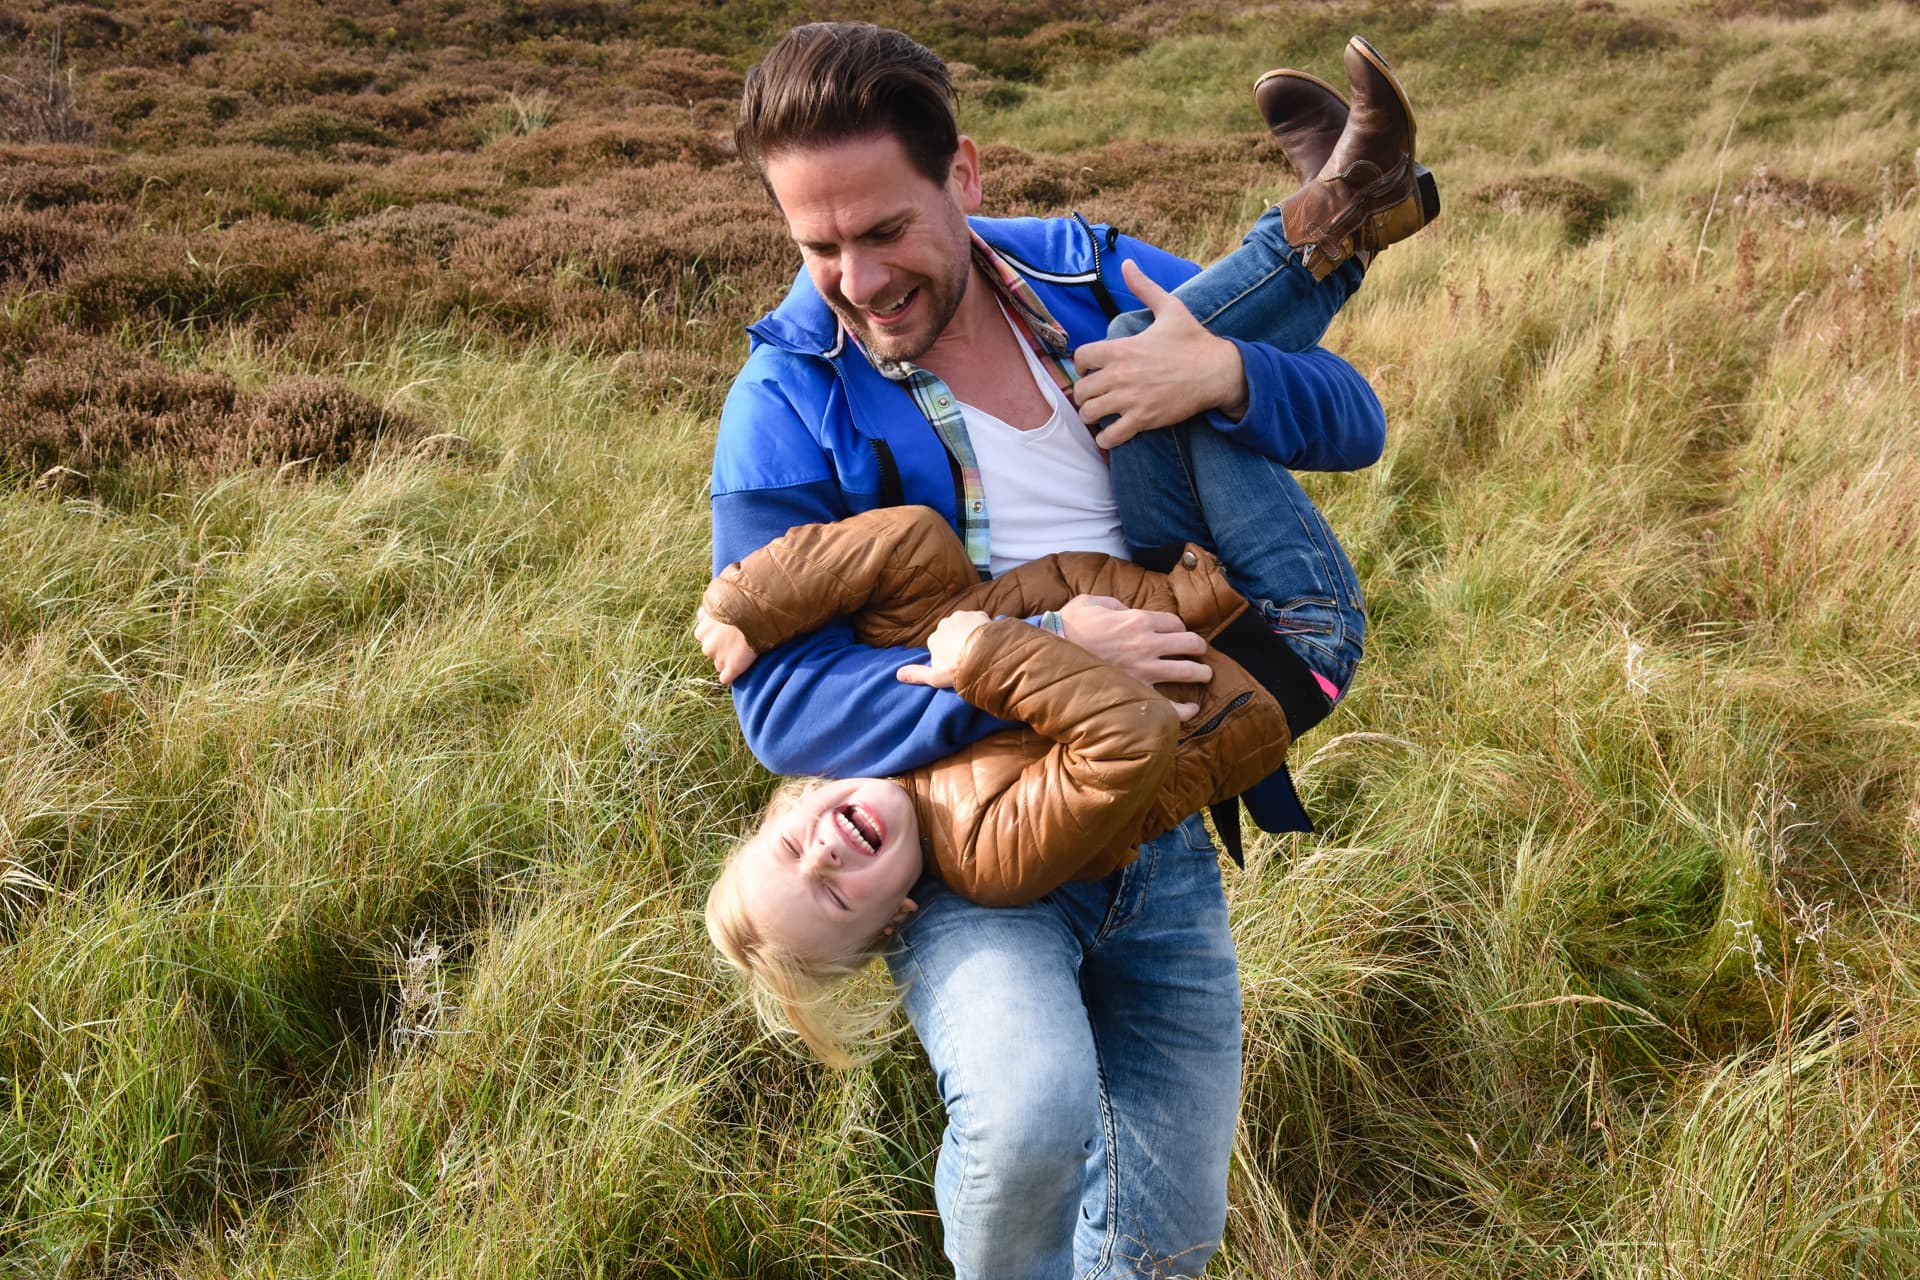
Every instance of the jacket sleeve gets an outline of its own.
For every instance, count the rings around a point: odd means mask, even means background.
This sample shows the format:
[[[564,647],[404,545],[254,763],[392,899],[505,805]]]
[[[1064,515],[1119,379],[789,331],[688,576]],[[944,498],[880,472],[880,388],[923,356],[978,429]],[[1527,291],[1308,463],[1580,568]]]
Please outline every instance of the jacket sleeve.
[[[739,628],[757,655],[840,616],[853,617],[860,638],[903,644],[922,642],[948,610],[948,602],[979,581],[956,534],[939,514],[921,505],[864,511],[835,522],[797,526],[723,571],[709,585],[702,604],[710,616]]]
[[[902,665],[926,661],[926,650],[875,648],[856,643],[850,622],[837,618],[762,655],[731,688],[746,744],[763,764],[775,773],[840,776],[882,776],[902,773],[948,755],[1008,725],[947,691],[900,683],[895,674]],[[714,569],[741,559],[796,526],[842,519],[852,513],[834,481],[831,466],[773,374],[757,371],[752,359],[727,399],[715,452],[711,498]]]
[[[1172,704],[1145,685],[1068,642],[1015,619],[1001,619],[979,629],[964,648],[955,678],[958,693],[996,715],[1024,722],[1053,743],[989,796],[955,796],[957,865],[939,867],[951,888],[987,906],[1033,902],[1074,875],[1090,856],[1122,843],[1137,827],[1173,764],[1179,722]],[[939,767],[951,785],[968,786],[983,773],[958,760]]]
[[[1229,338],[1240,349],[1248,392],[1248,408],[1237,421],[1215,410],[1206,415],[1210,424],[1246,448],[1294,470],[1356,470],[1373,464],[1383,453],[1386,427],[1383,409],[1369,382],[1345,360],[1322,347],[1290,352],[1259,342]],[[1114,261],[1103,274],[1120,307],[1133,310],[1143,305],[1120,285],[1119,259],[1131,258],[1158,283],[1171,290],[1199,272],[1197,265],[1124,235],[1115,235],[1109,252]]]

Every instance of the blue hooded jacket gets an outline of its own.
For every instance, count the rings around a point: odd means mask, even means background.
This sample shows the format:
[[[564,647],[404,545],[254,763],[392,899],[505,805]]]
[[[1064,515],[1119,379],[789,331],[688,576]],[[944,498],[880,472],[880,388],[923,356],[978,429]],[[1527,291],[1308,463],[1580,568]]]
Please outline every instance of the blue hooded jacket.
[[[904,386],[883,378],[843,336],[839,323],[802,270],[780,306],[748,328],[751,351],[726,400],[718,433],[710,492],[715,573],[799,524],[836,520],[885,504],[925,504],[957,526],[955,464]],[[736,710],[750,750],[773,772],[843,777],[892,775],[933,762],[1006,725],[947,692],[898,682],[898,667],[927,659],[924,650],[875,649],[855,643],[849,623],[841,620],[761,656],[733,686]],[[1235,340],[1243,357],[1250,404],[1238,422],[1212,413],[1212,425],[1293,470],[1350,470],[1374,463],[1384,447],[1385,418],[1371,387],[1349,364],[1321,348],[1297,353]],[[1197,265],[1083,219],[975,219],[970,224],[1028,282],[1074,346],[1105,338],[1110,314],[1143,306],[1125,287],[1117,264],[1127,257],[1170,290],[1197,273]]]

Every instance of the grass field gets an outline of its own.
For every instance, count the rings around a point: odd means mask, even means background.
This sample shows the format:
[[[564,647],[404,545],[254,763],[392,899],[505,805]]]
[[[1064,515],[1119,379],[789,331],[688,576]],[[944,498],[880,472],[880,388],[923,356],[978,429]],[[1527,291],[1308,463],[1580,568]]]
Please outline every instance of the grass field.
[[[765,1040],[708,957],[697,913],[717,858],[769,791],[687,633],[706,565],[705,480],[712,426],[748,320],[781,291],[797,260],[725,136],[744,67],[803,7],[773,0],[59,4],[0,1],[0,1274],[25,1277],[914,1277],[941,1273],[930,1186],[940,1107],[910,1036],[868,1068],[834,1075]],[[1328,340],[1375,381],[1391,419],[1385,460],[1363,473],[1307,478],[1359,565],[1373,624],[1355,695],[1296,757],[1319,836],[1262,840],[1230,885],[1246,997],[1247,1087],[1219,1276],[1676,1280],[1920,1276],[1920,281],[1920,8],[1816,3],[1163,4],[949,0],[885,13],[959,63],[965,126],[986,145],[990,212],[1079,210],[1202,257],[1291,182],[1244,96],[1259,70],[1287,63],[1337,78],[1340,42],[1359,29],[1394,59],[1421,112],[1420,151],[1443,183],[1443,219],[1382,258]]]

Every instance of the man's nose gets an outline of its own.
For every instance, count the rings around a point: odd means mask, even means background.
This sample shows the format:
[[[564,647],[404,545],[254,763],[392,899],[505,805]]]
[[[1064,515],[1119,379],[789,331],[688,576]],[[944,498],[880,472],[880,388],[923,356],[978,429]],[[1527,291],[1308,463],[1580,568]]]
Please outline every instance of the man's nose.
[[[848,301],[856,305],[865,306],[875,301],[887,284],[888,272],[875,256],[866,253],[850,252],[844,256],[841,264],[842,280],[842,292]]]

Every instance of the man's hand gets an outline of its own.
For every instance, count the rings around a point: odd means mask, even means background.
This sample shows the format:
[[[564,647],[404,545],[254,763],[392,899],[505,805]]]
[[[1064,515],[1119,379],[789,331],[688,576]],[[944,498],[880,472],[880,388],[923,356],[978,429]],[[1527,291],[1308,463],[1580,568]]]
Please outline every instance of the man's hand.
[[[753,664],[757,657],[740,629],[711,617],[703,607],[697,610],[694,634],[704,653],[714,664],[717,676],[723,684],[730,685]]]
[[[1105,662],[1149,684],[1172,683],[1203,683],[1211,680],[1212,670],[1202,663],[1180,655],[1204,655],[1206,639],[1188,630],[1176,613],[1134,609],[1111,597],[1081,595],[1073,598],[1060,611],[1065,637]]]
[[[954,688],[961,652],[975,631],[992,620],[982,611],[958,611],[942,619],[929,638],[930,657],[928,664],[911,664],[901,667],[897,673],[899,681],[937,688]]]
[[[1091,425],[1109,417],[1117,418],[1095,437],[1100,447],[1111,449],[1140,431],[1171,426],[1214,408],[1237,420],[1247,411],[1248,391],[1238,347],[1206,330],[1179,299],[1153,282],[1132,260],[1125,260],[1121,270],[1129,288],[1155,316],[1152,325],[1139,335],[1084,344],[1074,354],[1081,377],[1073,393],[1083,421]]]

